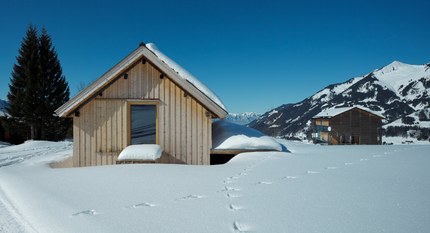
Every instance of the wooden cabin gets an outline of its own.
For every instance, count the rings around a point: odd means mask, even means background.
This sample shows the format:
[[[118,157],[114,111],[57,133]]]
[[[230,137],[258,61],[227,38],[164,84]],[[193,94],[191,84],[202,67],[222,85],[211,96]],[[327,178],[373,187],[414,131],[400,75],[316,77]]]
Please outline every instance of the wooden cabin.
[[[138,144],[159,144],[163,152],[161,158],[155,162],[166,163],[175,163],[199,165],[209,165],[212,140],[211,126],[213,118],[224,118],[227,114],[227,110],[219,99],[205,86],[197,80],[181,67],[172,61],[152,44],[141,44],[139,47],[69,101],[55,111],[58,116],[73,118],[73,165],[77,167],[115,164],[119,154],[127,145]]]
[[[322,112],[313,117],[312,121],[313,131],[313,138],[315,143],[327,143],[331,145],[344,144],[381,144],[382,140],[382,121],[383,117],[359,107],[346,107],[342,108],[332,108]]]

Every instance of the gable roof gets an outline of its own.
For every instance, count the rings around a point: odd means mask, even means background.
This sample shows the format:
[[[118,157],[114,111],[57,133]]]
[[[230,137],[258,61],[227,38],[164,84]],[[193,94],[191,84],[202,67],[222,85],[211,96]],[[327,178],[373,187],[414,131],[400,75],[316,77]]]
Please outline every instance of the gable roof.
[[[313,117],[313,119],[320,118],[331,118],[338,115],[356,108],[374,115],[380,118],[384,119],[384,117],[371,111],[367,109],[365,109],[359,106],[355,106],[351,107],[347,107],[335,108],[326,109],[322,111],[318,114]]]
[[[159,51],[154,44],[148,44],[148,46],[152,46],[154,51],[150,50],[145,44],[141,43],[140,46],[108,71],[89,85],[75,96],[56,110],[55,111],[56,114],[61,117],[68,117],[75,111],[92,99],[96,97],[98,92],[103,90],[120,77],[130,68],[135,64],[143,59],[149,62],[163,74],[179,86],[185,91],[192,96],[216,116],[216,117],[223,118],[228,114],[227,110],[221,100],[211,91],[196,78],[190,74],[184,69],[175,63],[169,58],[160,52],[163,56],[157,56],[155,51]],[[184,77],[184,71],[193,78]],[[172,61],[176,66],[173,65],[169,66],[169,61]],[[194,80],[198,81],[193,83]]]

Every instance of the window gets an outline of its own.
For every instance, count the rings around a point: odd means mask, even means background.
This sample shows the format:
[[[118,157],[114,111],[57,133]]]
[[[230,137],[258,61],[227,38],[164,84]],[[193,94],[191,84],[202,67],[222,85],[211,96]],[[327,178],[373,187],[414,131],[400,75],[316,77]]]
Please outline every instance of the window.
[[[157,104],[130,104],[130,145],[139,144],[157,144]]]

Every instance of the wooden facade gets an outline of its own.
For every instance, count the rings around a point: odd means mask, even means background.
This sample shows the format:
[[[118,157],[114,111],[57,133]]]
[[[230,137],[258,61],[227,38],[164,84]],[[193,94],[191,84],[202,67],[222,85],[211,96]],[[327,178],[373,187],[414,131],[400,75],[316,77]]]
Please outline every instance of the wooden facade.
[[[332,145],[343,144],[381,144],[382,140],[382,117],[357,107],[354,107],[334,115],[322,116],[324,115],[317,116],[312,119],[312,123],[314,131],[314,140],[320,142],[325,142]]]
[[[94,89],[90,98],[83,99],[76,107],[63,113],[59,110],[56,110],[62,114],[73,118],[73,136],[74,140],[73,155],[73,165],[77,167],[115,164],[119,154],[126,146],[130,145],[130,105],[149,104],[156,106],[156,144],[160,145],[163,151],[163,156],[156,162],[165,163],[174,163],[200,165],[210,165],[210,150],[212,146],[212,117],[218,117],[211,108],[201,103],[206,101],[192,95],[164,72],[152,62],[148,62],[151,58],[144,57],[143,63],[139,56],[136,61],[125,67],[119,74],[104,85]]]

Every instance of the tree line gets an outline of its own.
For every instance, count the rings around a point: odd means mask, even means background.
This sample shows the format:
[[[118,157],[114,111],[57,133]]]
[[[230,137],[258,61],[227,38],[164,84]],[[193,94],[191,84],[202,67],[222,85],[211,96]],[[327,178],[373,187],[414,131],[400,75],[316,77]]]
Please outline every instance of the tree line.
[[[36,26],[30,25],[27,30],[25,36],[22,41],[11,75],[7,97],[9,105],[6,109],[8,114],[2,120],[7,130],[14,135],[15,142],[29,139],[38,140],[47,140],[56,141],[64,139],[71,124],[71,120],[58,117],[53,112],[59,107],[69,100],[70,94],[69,87],[62,70],[59,59],[51,38],[44,27],[39,35]]]

